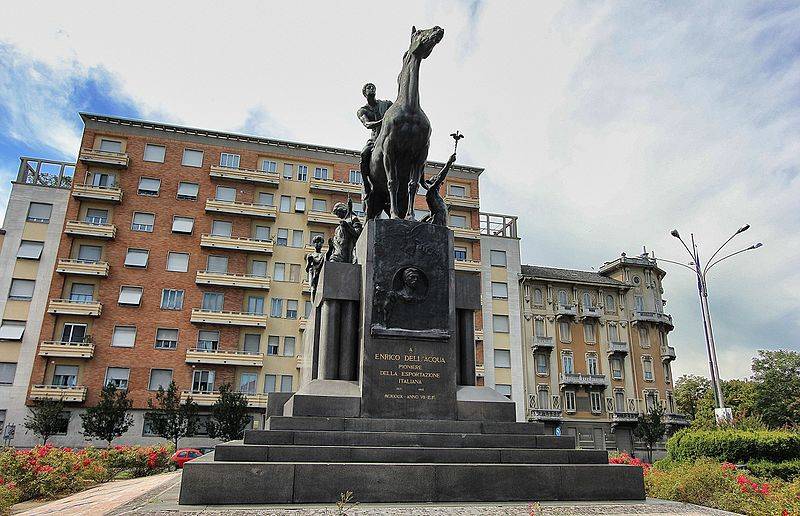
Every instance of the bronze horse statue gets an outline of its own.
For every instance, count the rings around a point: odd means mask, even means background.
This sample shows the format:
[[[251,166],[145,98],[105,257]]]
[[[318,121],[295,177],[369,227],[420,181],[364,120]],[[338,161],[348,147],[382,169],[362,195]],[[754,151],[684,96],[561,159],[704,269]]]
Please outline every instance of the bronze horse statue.
[[[403,58],[403,65],[398,78],[398,92],[397,99],[386,112],[383,118],[380,132],[375,142],[371,157],[369,174],[372,190],[367,206],[366,219],[376,218],[383,210],[393,218],[414,220],[414,198],[424,177],[424,169],[428,154],[431,129],[429,120],[421,108],[419,100],[419,73],[421,61],[431,54],[433,47],[442,40],[444,33],[442,28],[436,26],[429,29],[418,30],[412,26],[411,43]]]

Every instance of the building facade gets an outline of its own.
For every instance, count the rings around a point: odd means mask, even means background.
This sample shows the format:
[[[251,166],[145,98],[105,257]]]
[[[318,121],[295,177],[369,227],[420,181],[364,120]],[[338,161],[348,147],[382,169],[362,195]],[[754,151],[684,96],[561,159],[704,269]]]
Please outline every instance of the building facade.
[[[0,324],[0,433],[7,442],[15,446],[31,446],[37,438],[25,430],[24,421],[27,414],[26,401],[29,381],[38,348],[40,331],[48,299],[51,279],[56,261],[74,169],[73,163],[26,158],[21,158],[19,173],[12,185],[4,219],[4,233],[0,247],[0,311],[2,317]]]
[[[565,434],[575,435],[581,448],[632,450],[638,449],[632,431],[638,416],[656,406],[664,407],[666,420],[672,430],[687,423],[683,417],[676,414],[671,363],[675,358],[675,349],[668,344],[668,333],[674,328],[671,316],[665,313],[662,283],[665,273],[648,255],[631,258],[623,254],[620,258],[606,263],[596,272],[523,265],[520,282],[525,368],[525,385],[528,401],[528,419],[546,422],[548,426]]]
[[[128,391],[134,405],[134,424],[120,442],[155,442],[144,416],[148,399],[172,380],[207,413],[224,382],[247,395],[256,427],[262,425],[267,392],[293,392],[299,382],[301,340],[310,306],[310,290],[305,271],[305,257],[315,236],[328,241],[339,221],[331,212],[335,203],[361,199],[360,153],[354,151],[82,113],[85,126],[57,254],[58,266],[53,276],[37,354],[30,379],[29,404],[42,399],[65,399],[69,408],[64,416],[66,437],[55,437],[58,444],[81,445],[79,413],[96,402],[103,385],[110,383]],[[454,165],[445,186],[455,240],[456,268],[481,273],[478,178],[483,169]],[[417,197],[418,218],[425,216],[425,198]],[[426,174],[435,174],[442,164],[429,163]],[[185,445],[200,445],[207,441],[202,434]]]

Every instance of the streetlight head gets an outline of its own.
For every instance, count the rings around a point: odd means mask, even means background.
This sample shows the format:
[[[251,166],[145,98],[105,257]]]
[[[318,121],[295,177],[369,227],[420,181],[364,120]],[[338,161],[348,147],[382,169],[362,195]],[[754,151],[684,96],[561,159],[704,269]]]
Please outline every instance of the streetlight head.
[[[751,225],[747,224],[741,227],[737,230],[737,234],[741,233],[749,229]]]
[[[673,229],[670,233],[673,237],[678,238],[680,238],[680,235],[677,229]]]
[[[763,247],[763,243],[759,242],[755,244],[754,244],[749,248],[752,249],[756,249],[761,247],[762,245]]]

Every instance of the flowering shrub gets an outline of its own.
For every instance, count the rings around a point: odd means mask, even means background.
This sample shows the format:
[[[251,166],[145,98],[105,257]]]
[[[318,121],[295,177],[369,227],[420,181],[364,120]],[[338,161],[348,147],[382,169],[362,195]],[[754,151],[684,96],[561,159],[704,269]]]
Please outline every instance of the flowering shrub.
[[[638,458],[635,458],[628,454],[623,452],[621,454],[612,456],[608,459],[610,464],[621,464],[638,466],[642,467],[645,474],[649,471],[652,466],[651,464],[645,462]]]
[[[775,462],[788,461],[800,458],[800,433],[787,431],[697,430],[686,429],[678,432],[669,439],[666,446],[670,457],[679,461],[688,461],[703,457],[707,457],[735,463],[743,463],[760,460],[766,460]]]

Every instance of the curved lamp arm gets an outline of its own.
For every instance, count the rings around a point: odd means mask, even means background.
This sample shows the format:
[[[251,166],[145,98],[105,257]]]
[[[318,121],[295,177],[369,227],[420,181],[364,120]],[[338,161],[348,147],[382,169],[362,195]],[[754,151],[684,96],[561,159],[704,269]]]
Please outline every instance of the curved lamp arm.
[[[698,275],[698,273],[696,269],[684,263],[679,262],[662,258],[656,258],[657,261],[661,261],[681,266],[688,269],[697,275]]]
[[[704,275],[710,268],[711,264],[718,253],[734,238],[739,234],[749,229],[750,225],[748,224],[741,227],[722,244],[712,255],[707,262],[707,264],[703,271]]]
[[[756,249],[762,246],[763,244],[759,242],[759,243],[750,246],[725,256],[710,264],[705,268],[704,274],[708,272],[712,267],[721,262],[729,258],[739,254],[747,251]]]

